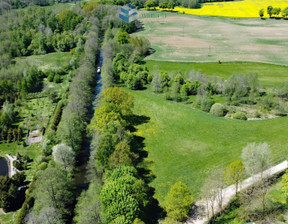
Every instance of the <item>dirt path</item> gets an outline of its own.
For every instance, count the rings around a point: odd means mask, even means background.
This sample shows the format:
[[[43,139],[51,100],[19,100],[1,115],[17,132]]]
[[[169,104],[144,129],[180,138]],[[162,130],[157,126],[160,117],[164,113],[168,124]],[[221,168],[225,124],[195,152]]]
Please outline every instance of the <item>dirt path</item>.
[[[185,224],[203,224],[208,221],[206,206],[208,202],[204,200],[199,201],[195,203],[196,210],[194,214],[187,220]],[[285,161],[264,171],[263,174],[266,177],[273,176],[273,175],[282,171],[283,171],[288,168],[288,163],[285,159]],[[235,194],[236,192],[235,185],[231,185],[223,190],[223,208],[227,206],[229,202]],[[257,174],[244,180],[241,185],[241,189],[244,189],[252,185],[258,181],[260,180],[261,174]],[[217,203],[215,200],[214,205],[214,209],[215,213],[219,212],[220,210],[217,205]]]
[[[7,154],[6,155],[7,159],[8,157],[9,163],[8,165],[9,169],[9,176],[10,178],[17,173],[17,169],[13,166],[13,162],[17,159],[16,156],[11,156]]]

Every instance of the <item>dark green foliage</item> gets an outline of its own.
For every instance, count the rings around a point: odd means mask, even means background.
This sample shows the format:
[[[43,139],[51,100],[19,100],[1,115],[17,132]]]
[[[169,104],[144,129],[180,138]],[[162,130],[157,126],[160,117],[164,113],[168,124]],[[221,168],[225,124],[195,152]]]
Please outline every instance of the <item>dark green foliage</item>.
[[[23,170],[27,170],[28,168],[28,163],[32,161],[28,155],[20,155],[18,152],[17,154],[17,160],[15,160],[13,164],[15,168],[22,171]]]
[[[26,194],[26,198],[17,216],[15,220],[15,224],[24,224],[25,222],[26,215],[28,214],[29,210],[33,207],[34,203],[34,198],[30,195],[32,194],[28,194],[27,196]]]
[[[86,130],[87,114],[87,105],[90,105],[93,98],[93,94],[91,89],[95,84],[95,78],[96,74],[95,72],[94,63],[90,60],[84,62],[86,63],[82,63],[75,73],[76,73],[72,80],[72,83],[70,87],[69,94],[68,102],[66,106],[63,110],[62,117],[58,127],[58,131],[57,133],[61,140],[69,146],[71,146],[73,150],[76,150],[76,156],[80,149],[84,135],[86,134]],[[92,32],[96,35],[87,35],[89,36],[86,43],[94,43],[90,47],[91,49],[98,48],[98,42],[90,42],[89,38],[93,38],[98,35],[93,31]],[[87,55],[85,46],[85,54],[82,55],[88,58],[96,57],[98,51],[92,51],[93,55]],[[59,118],[54,121],[56,122]]]
[[[62,81],[60,75],[58,74],[56,74],[53,79],[53,82],[58,83],[60,83]]]
[[[259,15],[262,19],[264,15],[264,9],[260,9],[259,11]]]
[[[147,68],[141,65],[134,63],[129,63],[128,58],[123,54],[125,53],[118,53],[114,59],[113,58],[114,73],[114,77],[117,81],[119,78],[121,82],[125,84],[128,88],[135,90],[143,89],[143,86],[148,83],[148,73]]]
[[[199,81],[193,81],[193,83],[191,83],[188,79],[185,84],[181,86],[180,93],[181,96],[183,100],[186,100],[187,98],[187,96],[194,95],[198,94],[197,93],[197,91],[201,84]]]
[[[279,16],[280,12],[281,12],[281,8],[276,8],[276,7],[272,9],[272,15]]]
[[[267,13],[270,17],[271,19],[273,7],[271,5],[267,7]]]
[[[24,173],[16,173],[12,178],[4,177],[0,177],[0,205],[3,209],[6,212],[13,211],[17,210],[21,206],[25,199],[25,195],[23,190],[18,189],[19,187],[24,185],[25,177]]]
[[[171,85],[169,84],[171,79],[170,78],[167,73],[162,73],[161,71],[160,76],[162,83],[162,88],[168,87]]]
[[[68,177],[68,173],[64,170],[57,168],[48,168],[41,172],[40,176],[36,179],[36,188],[34,192],[35,198],[35,202],[34,209],[39,212],[43,209],[48,208],[46,207],[51,207],[55,209],[57,214],[61,217],[62,221],[66,220],[70,217],[71,213],[71,207],[73,203],[73,190],[70,178]]]
[[[117,219],[121,218],[123,224],[127,224],[132,223],[134,219],[140,216],[148,202],[147,193],[147,188],[143,180],[138,179],[136,169],[132,167],[128,167],[122,166],[113,170],[105,175],[105,182],[101,191],[100,195],[103,206],[106,216],[108,222],[112,222]]]
[[[61,101],[60,101],[57,106],[55,111],[53,119],[51,123],[51,128],[52,130],[56,130],[59,123],[61,119],[62,111],[63,111],[64,103]]]
[[[128,43],[130,39],[130,35],[126,32],[119,32],[117,39],[117,42],[120,44],[126,44]]]
[[[58,16],[49,9],[35,7],[31,7],[26,10],[14,11],[7,14],[8,21],[3,21],[4,18],[0,18],[0,22],[3,26],[3,29],[0,29],[0,33],[4,38],[0,40],[0,68],[8,68],[8,66],[11,62],[12,58],[20,56],[26,56],[34,54],[44,54],[56,51],[68,51],[75,47],[78,40],[74,35],[77,37],[78,34],[83,35],[86,30],[85,24],[82,24],[83,17],[70,10],[64,10]],[[72,31],[80,22],[79,29],[75,30],[73,34]]]
[[[59,26],[60,30],[64,31],[73,30],[75,29],[76,25],[82,21],[83,19],[84,18],[80,15],[71,10],[62,10],[64,11],[60,12],[58,16],[59,20]]]
[[[110,166],[109,159],[110,157],[113,153],[117,144],[119,143],[121,139],[126,139],[124,140],[130,142],[130,136],[129,132],[125,132],[122,126],[117,122],[109,122],[104,128],[100,138],[99,145],[97,151],[97,161],[98,159],[100,165],[105,168],[109,168]],[[119,133],[121,133],[120,137]]]
[[[247,118],[244,112],[235,112],[237,113],[233,114],[233,119],[246,120],[247,120]]]

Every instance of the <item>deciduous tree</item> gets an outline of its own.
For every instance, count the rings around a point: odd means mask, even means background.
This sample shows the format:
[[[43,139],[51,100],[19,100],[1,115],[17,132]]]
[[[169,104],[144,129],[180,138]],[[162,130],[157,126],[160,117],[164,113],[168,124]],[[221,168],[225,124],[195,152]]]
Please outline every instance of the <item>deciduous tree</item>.
[[[238,160],[231,163],[226,167],[225,172],[225,180],[227,184],[235,184],[236,196],[239,188],[239,186],[244,179],[245,177],[245,168],[242,162],[243,161]]]
[[[181,182],[176,182],[171,188],[166,197],[165,202],[165,209],[167,213],[167,216],[175,220],[176,221],[183,221],[187,218],[193,202],[193,198],[191,194],[190,190],[186,184]]]

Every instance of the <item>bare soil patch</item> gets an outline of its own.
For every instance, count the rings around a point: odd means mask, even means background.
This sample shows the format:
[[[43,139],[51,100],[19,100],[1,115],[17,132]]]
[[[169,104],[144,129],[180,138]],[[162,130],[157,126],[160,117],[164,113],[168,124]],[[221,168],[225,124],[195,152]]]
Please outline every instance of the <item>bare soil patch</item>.
[[[149,56],[149,60],[183,61],[200,62],[231,61],[248,61],[287,65],[288,61],[287,53],[288,49],[287,33],[288,27],[287,21],[279,20],[241,19],[241,20],[217,18],[213,17],[199,17],[184,15],[176,15],[172,13],[164,13],[158,12],[150,15],[154,18],[140,18],[144,25],[144,30],[132,35],[139,36],[143,36],[149,39],[153,48],[156,49],[156,53]]]

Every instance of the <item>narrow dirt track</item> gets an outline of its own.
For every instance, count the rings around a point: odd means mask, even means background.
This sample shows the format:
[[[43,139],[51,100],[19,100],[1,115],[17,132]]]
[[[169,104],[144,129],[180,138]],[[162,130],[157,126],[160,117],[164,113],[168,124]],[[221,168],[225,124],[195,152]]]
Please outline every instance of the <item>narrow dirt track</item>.
[[[206,206],[208,202],[204,200],[199,201],[195,203],[196,210],[191,218],[190,216],[185,223],[186,224],[203,224],[208,221]],[[277,173],[281,172],[288,168],[288,163],[286,159],[285,161],[264,171],[263,173],[264,177],[267,177],[272,176]],[[223,189],[223,209],[227,206],[229,202],[236,193],[235,184]],[[257,182],[261,178],[261,174],[259,173],[244,180],[241,185],[241,190],[246,188],[252,185]],[[216,200],[214,203],[214,208],[215,208],[214,212],[216,213],[220,212],[220,210],[218,206]]]

